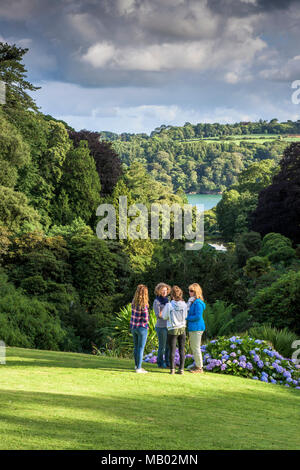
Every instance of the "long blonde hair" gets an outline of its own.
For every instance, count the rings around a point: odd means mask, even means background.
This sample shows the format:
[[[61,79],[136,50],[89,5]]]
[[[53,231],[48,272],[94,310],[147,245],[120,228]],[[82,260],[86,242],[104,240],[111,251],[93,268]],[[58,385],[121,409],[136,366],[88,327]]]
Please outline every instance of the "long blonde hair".
[[[142,308],[148,307],[149,306],[148,287],[142,284],[139,284],[137,287],[134,297],[132,301],[132,305],[136,307],[138,307],[138,306]]]
[[[200,298],[203,302],[204,300],[202,289],[201,287],[198,283],[194,283],[189,286],[189,290],[192,290],[194,292],[195,296],[196,299]]]

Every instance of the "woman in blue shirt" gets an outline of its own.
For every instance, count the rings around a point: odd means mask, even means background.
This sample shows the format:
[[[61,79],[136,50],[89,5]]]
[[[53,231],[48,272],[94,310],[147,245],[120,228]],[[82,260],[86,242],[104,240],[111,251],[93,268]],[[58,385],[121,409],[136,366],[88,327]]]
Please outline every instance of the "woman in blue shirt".
[[[203,317],[203,312],[206,307],[203,296],[202,289],[199,284],[195,283],[189,286],[189,293],[190,297],[188,303],[188,309],[187,324],[189,333],[190,345],[194,356],[195,366],[194,368],[190,369],[190,372],[195,373],[203,373],[203,362],[201,348],[201,341],[203,333],[205,329],[205,323]]]

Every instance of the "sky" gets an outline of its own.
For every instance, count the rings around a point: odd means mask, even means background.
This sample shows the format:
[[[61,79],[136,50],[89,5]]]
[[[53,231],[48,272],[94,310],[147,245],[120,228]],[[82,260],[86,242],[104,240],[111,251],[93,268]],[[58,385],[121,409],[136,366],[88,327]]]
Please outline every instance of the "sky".
[[[292,83],[300,78],[300,0],[55,0],[0,0],[0,41],[30,49],[23,57],[29,81],[42,89],[30,93],[42,112],[64,120],[77,130],[148,133],[161,125],[184,125],[185,123],[212,122],[228,123],[277,118],[281,121],[300,119],[300,104],[292,103]]]

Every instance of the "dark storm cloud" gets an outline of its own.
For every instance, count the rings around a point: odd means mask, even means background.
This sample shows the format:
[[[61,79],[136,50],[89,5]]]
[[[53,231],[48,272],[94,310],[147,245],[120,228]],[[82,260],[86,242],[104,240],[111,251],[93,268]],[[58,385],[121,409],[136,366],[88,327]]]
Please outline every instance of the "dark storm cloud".
[[[276,104],[281,98],[286,107],[280,116],[287,117],[291,80],[300,79],[300,1],[252,0],[21,0],[0,0],[0,40],[30,48],[24,58],[29,80],[42,86],[42,90],[36,92],[41,104],[50,114],[63,116],[76,127],[93,127],[134,130],[150,130],[161,123],[178,123],[183,122],[247,120],[262,117],[276,117]]]
[[[232,16],[246,16],[250,14],[254,14],[266,12],[273,12],[277,10],[285,10],[289,8],[292,4],[297,4],[299,0],[243,0],[210,0],[208,3],[209,8],[214,12]]]
[[[30,47],[25,60],[33,80],[51,79],[76,83],[86,86],[158,86],[171,79],[180,80],[188,73],[194,75],[210,71],[232,84],[242,79],[246,80],[263,69],[265,78],[276,75],[272,42],[266,40],[263,34],[271,28],[277,11],[280,11],[282,25],[289,24],[288,7],[298,3],[291,1],[284,2],[263,0],[116,0],[67,0],[63,2],[46,0],[0,0],[0,36],[5,40]],[[281,66],[285,59],[277,57],[277,66]],[[266,58],[264,63],[258,61],[261,55]],[[292,58],[286,56],[286,62]]]

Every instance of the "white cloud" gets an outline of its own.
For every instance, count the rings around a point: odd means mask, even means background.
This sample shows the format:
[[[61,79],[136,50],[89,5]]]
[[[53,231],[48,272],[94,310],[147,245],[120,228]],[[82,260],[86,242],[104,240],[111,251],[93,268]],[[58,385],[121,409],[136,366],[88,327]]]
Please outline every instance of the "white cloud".
[[[290,81],[300,79],[300,56],[294,56],[294,57],[284,62],[278,58],[276,65],[272,67],[261,70],[259,75],[265,79],[279,81]]]
[[[135,11],[135,0],[117,0],[117,9],[119,14],[122,15],[127,15]]]
[[[82,60],[89,63],[96,68],[107,66],[108,62],[112,60],[117,52],[113,44],[106,42],[101,42],[103,43],[98,43],[92,46],[88,49],[87,53],[82,56]]]
[[[229,72],[225,74],[225,78],[224,76],[226,82],[229,83],[234,84],[238,82],[239,81],[239,77],[236,73],[232,72]]]
[[[92,45],[80,59],[97,68],[105,67],[112,69],[148,71],[155,71],[178,70],[182,69],[203,70],[213,69],[220,66],[225,66],[231,68],[231,61],[234,67],[238,68],[239,64],[247,64],[248,67],[255,54],[266,47],[266,43],[259,38],[247,38],[243,42],[237,43],[233,47],[230,40],[207,40],[177,43],[169,43],[155,44],[137,47],[127,46],[122,47],[106,42],[102,42]]]

